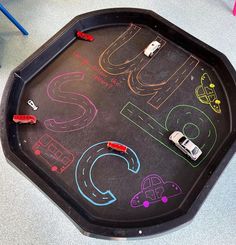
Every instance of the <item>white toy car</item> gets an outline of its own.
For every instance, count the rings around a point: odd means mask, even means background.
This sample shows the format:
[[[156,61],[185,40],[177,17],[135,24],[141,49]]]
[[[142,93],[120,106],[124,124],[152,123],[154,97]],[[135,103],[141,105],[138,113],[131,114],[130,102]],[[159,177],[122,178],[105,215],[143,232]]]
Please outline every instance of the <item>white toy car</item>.
[[[158,42],[158,41],[154,41],[152,42],[145,48],[144,53],[147,57],[152,57],[155,51],[161,47],[161,43]]]
[[[170,140],[183,152],[188,155],[191,159],[195,161],[199,158],[202,153],[202,152],[199,147],[198,147],[190,140],[184,135],[180,132],[179,131],[175,131],[169,136],[169,140]]]

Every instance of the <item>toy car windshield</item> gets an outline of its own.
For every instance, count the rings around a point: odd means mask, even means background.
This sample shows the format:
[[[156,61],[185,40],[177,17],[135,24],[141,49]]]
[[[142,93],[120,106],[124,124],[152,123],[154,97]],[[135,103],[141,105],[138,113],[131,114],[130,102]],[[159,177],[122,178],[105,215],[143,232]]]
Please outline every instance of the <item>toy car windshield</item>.
[[[183,138],[182,136],[179,140],[179,143],[182,145],[187,138],[183,136]]]
[[[198,153],[199,151],[198,147],[195,147],[192,151],[192,152],[194,155]]]

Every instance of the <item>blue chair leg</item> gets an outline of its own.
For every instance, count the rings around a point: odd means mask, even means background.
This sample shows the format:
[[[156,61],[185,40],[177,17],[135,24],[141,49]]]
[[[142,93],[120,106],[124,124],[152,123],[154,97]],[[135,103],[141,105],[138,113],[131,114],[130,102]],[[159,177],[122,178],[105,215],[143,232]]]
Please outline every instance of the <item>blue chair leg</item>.
[[[21,31],[23,35],[28,35],[29,33],[22,27],[24,26],[21,26],[19,22],[7,11],[8,10],[4,8],[2,4],[0,4],[0,10],[13,24]]]

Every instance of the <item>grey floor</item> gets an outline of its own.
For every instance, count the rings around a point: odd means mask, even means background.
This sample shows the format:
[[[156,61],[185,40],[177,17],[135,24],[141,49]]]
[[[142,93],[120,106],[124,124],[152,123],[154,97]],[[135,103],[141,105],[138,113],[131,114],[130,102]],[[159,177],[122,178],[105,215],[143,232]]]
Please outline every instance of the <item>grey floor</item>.
[[[134,7],[150,9],[156,12],[183,29],[217,49],[225,54],[236,69],[236,19],[231,12],[234,0],[183,0],[179,1],[173,0],[120,0],[114,1],[108,0],[98,1],[88,0],[84,1],[78,0],[49,0],[45,1],[41,0],[34,1],[30,0],[6,1],[1,1],[30,32],[30,37],[23,37],[7,20],[4,16],[0,14],[0,71],[0,97],[10,72],[10,71],[23,61],[76,15],[98,9],[114,7]],[[7,164],[0,148],[0,245],[17,244],[107,244],[112,241],[97,240],[83,236],[57,207],[49,200],[32,184]],[[192,223],[177,231],[158,237],[142,241],[131,241],[129,244],[204,244],[236,244],[236,155],[229,163],[227,167],[198,213]],[[118,244],[125,244],[129,242],[122,241]]]

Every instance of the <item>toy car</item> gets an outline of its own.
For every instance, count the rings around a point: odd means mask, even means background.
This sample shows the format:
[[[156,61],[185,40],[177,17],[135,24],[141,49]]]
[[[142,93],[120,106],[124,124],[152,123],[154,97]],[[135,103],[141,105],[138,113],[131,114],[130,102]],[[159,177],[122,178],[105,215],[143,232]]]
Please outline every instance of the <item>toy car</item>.
[[[107,146],[107,148],[115,150],[123,153],[127,153],[127,147],[123,145],[119,144],[115,142],[108,141]]]
[[[27,103],[33,110],[37,110],[38,108],[32,100],[28,100]]]
[[[179,149],[190,157],[194,161],[198,159],[202,153],[202,152],[199,147],[198,147],[190,140],[184,135],[180,132],[178,131],[176,131],[172,133],[169,138]]]
[[[161,47],[161,43],[158,42],[158,41],[154,41],[152,42],[145,48],[144,53],[147,57],[152,57],[155,51]]]
[[[76,34],[78,38],[80,38],[87,41],[91,41],[90,42],[94,40],[94,37],[93,36],[80,31],[79,30]]]
[[[26,124],[35,124],[37,120],[35,116],[33,115],[15,115],[13,116],[13,120],[15,123]]]

